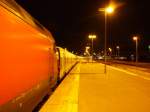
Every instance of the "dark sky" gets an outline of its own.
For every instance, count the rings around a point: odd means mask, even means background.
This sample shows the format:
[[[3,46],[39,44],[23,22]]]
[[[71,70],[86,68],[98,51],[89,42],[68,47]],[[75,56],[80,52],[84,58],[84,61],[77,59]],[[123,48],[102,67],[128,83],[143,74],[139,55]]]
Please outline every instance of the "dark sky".
[[[35,18],[48,29],[50,30],[54,37],[57,45],[63,47],[67,47],[71,51],[82,52],[87,44],[91,45],[89,44],[92,42],[88,39],[88,35],[92,33],[97,35],[97,39],[94,42],[94,47],[96,52],[100,52],[104,47],[104,16],[103,12],[98,12],[98,8],[103,7],[111,1],[105,0],[15,0],[22,6]],[[108,17],[108,35],[107,40],[108,47],[112,47],[115,51],[116,44],[120,46],[120,51],[122,55],[129,55],[135,52],[135,43],[132,39],[132,36],[136,35],[140,36],[139,49],[141,56],[149,52],[147,47],[150,43],[150,11],[149,7],[150,7],[148,0],[115,0],[116,4],[120,4],[115,11],[115,12]]]

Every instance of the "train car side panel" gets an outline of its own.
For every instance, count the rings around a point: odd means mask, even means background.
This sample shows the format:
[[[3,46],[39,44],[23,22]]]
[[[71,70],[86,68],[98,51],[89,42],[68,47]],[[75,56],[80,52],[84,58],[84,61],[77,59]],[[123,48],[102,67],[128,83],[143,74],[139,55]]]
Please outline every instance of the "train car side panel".
[[[39,84],[44,81],[49,81],[54,80],[55,69],[53,69],[55,65],[54,64],[56,60],[53,49],[54,45],[54,41],[51,36],[50,34],[49,37],[38,30],[32,27],[21,19],[8,10],[1,6],[0,7],[0,25],[1,23],[0,32],[0,64],[0,74],[1,78],[0,85],[0,105],[4,105],[5,104],[14,98],[16,99],[12,101],[17,101],[17,96],[21,95],[24,93],[29,93],[26,91],[30,91],[33,87],[35,87]]]

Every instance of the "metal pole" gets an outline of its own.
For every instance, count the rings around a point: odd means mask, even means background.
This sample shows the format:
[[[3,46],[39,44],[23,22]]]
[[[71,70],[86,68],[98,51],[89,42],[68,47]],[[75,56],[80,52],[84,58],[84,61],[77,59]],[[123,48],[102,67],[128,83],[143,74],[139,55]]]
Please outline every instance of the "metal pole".
[[[92,63],[93,61],[93,37],[92,39]]]
[[[92,59],[93,57],[93,37],[92,39]]]
[[[107,49],[106,51],[107,47],[107,12],[105,10],[105,40],[103,41],[105,41],[104,45],[105,43],[104,48],[104,63],[105,61],[104,73],[106,73],[106,66],[107,58],[106,60],[107,53]]]
[[[119,49],[117,48],[116,56],[118,57],[119,55]]]
[[[118,50],[118,58],[120,54],[120,47]]]
[[[93,38],[91,39],[92,41],[92,57],[93,55]]]
[[[138,61],[138,39],[136,39],[136,64]]]
[[[121,48],[117,47],[117,57],[119,57],[120,53],[120,49]]]

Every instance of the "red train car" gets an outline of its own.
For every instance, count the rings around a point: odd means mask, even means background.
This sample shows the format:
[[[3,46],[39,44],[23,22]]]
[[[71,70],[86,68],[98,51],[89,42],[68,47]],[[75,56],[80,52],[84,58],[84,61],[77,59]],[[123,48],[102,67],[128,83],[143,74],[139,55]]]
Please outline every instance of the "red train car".
[[[34,19],[23,9],[13,0],[0,0],[0,112],[30,112],[35,106],[43,97],[45,95],[49,92],[52,87],[56,84],[58,75],[57,64],[57,58],[56,53],[55,42],[51,34],[41,25]]]

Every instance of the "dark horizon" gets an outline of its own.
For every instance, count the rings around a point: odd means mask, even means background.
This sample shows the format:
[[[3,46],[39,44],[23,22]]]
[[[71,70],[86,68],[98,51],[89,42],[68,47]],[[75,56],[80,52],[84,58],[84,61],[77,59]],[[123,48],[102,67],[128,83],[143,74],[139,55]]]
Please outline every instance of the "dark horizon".
[[[39,0],[38,1],[32,0],[16,0],[20,5],[24,7],[27,11],[50,31],[53,35],[56,41],[56,45],[63,47],[65,47],[71,51],[79,53],[83,53],[86,45],[90,45],[91,41],[88,39],[88,35],[92,33],[97,35],[97,39],[94,42],[94,50],[98,53],[104,49],[104,14],[98,11],[98,8],[103,7],[111,1],[97,0],[86,0],[82,1],[78,0],[63,0],[59,1]],[[135,53],[135,43],[132,39],[133,35],[137,35],[140,37],[139,44],[139,54],[142,56],[149,56],[150,52],[148,49],[148,45],[150,45],[150,41],[149,37],[150,27],[149,29],[150,23],[149,2],[145,1],[141,2],[140,0],[115,0],[116,3],[121,4],[115,11],[113,14],[108,17],[108,23],[107,28],[108,26],[107,46],[112,48],[115,55],[116,50],[116,46],[119,45],[120,47],[120,54],[123,56],[129,56]]]

